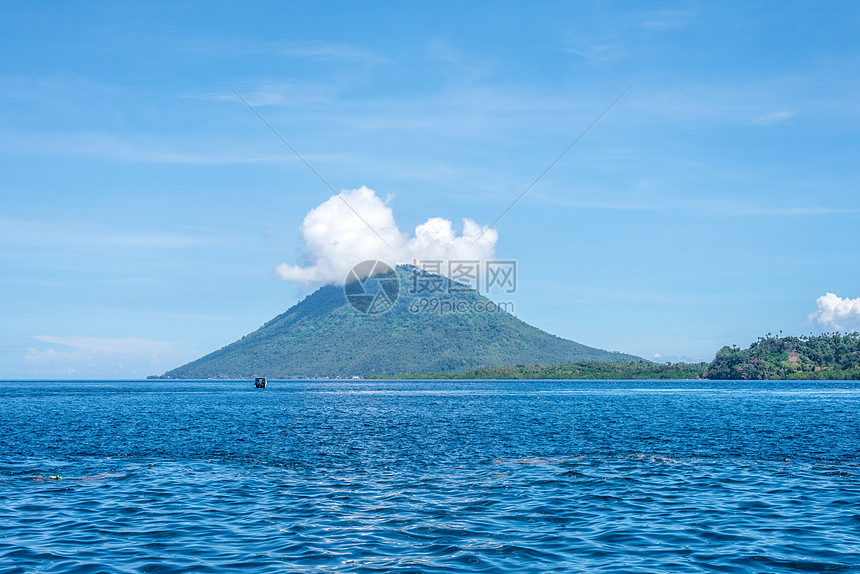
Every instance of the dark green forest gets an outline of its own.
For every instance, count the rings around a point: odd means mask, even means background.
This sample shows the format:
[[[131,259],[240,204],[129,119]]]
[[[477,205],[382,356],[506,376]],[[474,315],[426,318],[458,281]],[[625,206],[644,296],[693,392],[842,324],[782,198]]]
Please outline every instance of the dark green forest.
[[[582,361],[570,364],[544,365],[521,365],[472,369],[462,373],[404,375],[398,378],[480,379],[687,379],[742,380],[792,379],[807,380],[860,380],[860,332],[846,334],[832,333],[818,336],[778,337],[771,334],[761,337],[747,349],[731,346],[723,347],[711,363],[676,363],[660,364],[647,361],[617,362]]]
[[[556,365],[520,365],[505,367],[487,367],[474,369],[461,373],[410,375],[405,375],[397,378],[472,379],[642,379],[701,379],[709,363],[687,363],[661,364],[645,361],[619,362],[583,361],[570,364]],[[385,378],[381,375],[367,378]]]
[[[847,334],[832,333],[818,336],[778,337],[771,334],[761,337],[747,349],[741,349],[735,346],[724,346],[706,369],[705,378],[712,379],[749,380],[778,379],[860,379],[860,333],[855,332]]]

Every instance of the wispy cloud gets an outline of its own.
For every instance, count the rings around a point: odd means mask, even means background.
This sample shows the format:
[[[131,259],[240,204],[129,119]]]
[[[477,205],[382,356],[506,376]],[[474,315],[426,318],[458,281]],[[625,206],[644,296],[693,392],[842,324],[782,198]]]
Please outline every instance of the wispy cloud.
[[[686,10],[658,10],[643,14],[639,23],[641,27],[651,30],[662,30],[680,28],[688,26],[694,19],[696,15],[695,12]]]
[[[592,190],[566,196],[539,191],[532,194],[534,198],[548,203],[574,208],[633,211],[673,211],[694,213],[703,215],[723,217],[780,216],[793,217],[838,215],[860,213],[860,208],[840,207],[774,205],[716,195],[700,198],[684,195],[645,193],[620,193],[608,192],[602,195]]]
[[[116,248],[165,249],[185,248],[212,244],[211,240],[198,236],[167,232],[118,229],[93,224],[60,222],[30,221],[10,219],[0,219],[0,245],[10,247],[14,246],[47,247],[54,249],[112,249]]]
[[[66,73],[34,75],[8,75],[0,76],[0,99],[8,100],[17,104],[23,103],[62,112],[67,115],[74,110],[91,107],[92,101],[107,102],[121,100],[129,96],[127,90],[121,86],[100,81],[74,73]]]
[[[317,41],[289,42],[263,41],[244,38],[230,39],[198,39],[187,41],[184,47],[185,51],[197,54],[215,55],[223,57],[254,55],[268,55],[277,57],[350,62],[377,63],[384,61],[382,57],[364,48],[352,44],[344,43]]]
[[[782,111],[778,111],[766,113],[756,117],[752,121],[752,123],[760,125],[772,125],[782,123],[797,115],[797,112],[784,110]]]
[[[329,60],[337,60],[358,61],[372,63],[384,61],[382,57],[361,47],[349,44],[316,41],[303,42],[272,44],[270,48],[271,52],[287,57]]]
[[[860,209],[842,208],[831,208],[807,206],[808,207],[765,206],[753,207],[741,207],[735,214],[739,216],[769,215],[778,216],[801,216],[832,215],[858,213]]]
[[[33,339],[49,346],[44,348],[28,347],[22,359],[32,373],[37,373],[70,376],[78,372],[98,373],[109,376],[152,374],[159,372],[167,365],[173,364],[183,352],[178,345],[163,341],[138,337],[113,338],[107,337],[36,335]]]
[[[331,83],[304,82],[275,79],[262,79],[244,79],[236,83],[236,87],[246,101],[254,107],[273,106],[283,106],[334,105],[341,92]],[[186,98],[217,102],[240,103],[235,95],[224,83],[208,91],[189,94]]]
[[[156,340],[137,337],[117,338],[104,337],[36,335],[32,338],[41,342],[73,348],[75,353],[86,354],[137,355],[149,355],[153,353],[164,352],[171,348],[170,343]]]
[[[774,102],[778,88],[768,83],[736,85],[729,85],[724,82],[696,81],[684,81],[679,83],[658,85],[643,84],[637,91],[637,97],[631,101],[630,105],[641,118],[660,118],[660,122],[682,123],[695,122],[701,126],[711,123],[744,125],[749,123],[751,118],[761,114],[762,106],[777,106]]]
[[[211,140],[204,142],[167,142],[144,136],[119,136],[105,133],[33,132],[7,132],[0,136],[0,151],[9,154],[56,155],[86,157],[101,160],[122,162],[197,165],[227,165],[285,161],[285,153],[255,153],[245,148],[237,148],[227,145],[213,146]]]
[[[696,12],[685,10],[656,10],[620,19],[614,19],[612,28],[596,29],[576,28],[568,31],[565,50],[592,62],[607,62],[632,56],[637,51],[631,43],[631,36],[638,33],[643,29],[654,32],[682,28],[691,24],[696,16]]]
[[[589,34],[575,33],[569,35],[566,44],[565,50],[582,58],[590,61],[599,62],[606,62],[623,58],[629,54],[629,49],[625,46],[621,40],[612,36],[596,36]]]
[[[801,117],[818,121],[856,122],[860,109],[845,97],[844,93],[857,89],[856,81],[843,77],[845,67],[855,63],[845,63],[842,69],[833,70],[830,66],[805,72],[783,72],[750,77],[740,76],[733,78],[685,77],[665,78],[658,83],[645,81],[637,84],[636,97],[629,102],[629,107],[637,111],[640,118],[665,122],[697,122],[702,129],[706,122],[740,126],[780,124]],[[848,84],[844,90],[816,91],[808,77],[815,74],[837,77]]]

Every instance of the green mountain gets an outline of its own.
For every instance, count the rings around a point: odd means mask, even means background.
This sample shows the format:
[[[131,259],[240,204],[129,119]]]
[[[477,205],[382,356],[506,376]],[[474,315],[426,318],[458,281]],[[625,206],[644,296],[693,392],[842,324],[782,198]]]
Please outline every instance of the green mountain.
[[[349,281],[346,286],[325,285],[285,312],[239,340],[199,359],[165,373],[163,378],[249,378],[257,375],[278,378],[309,377],[342,377],[420,373],[424,372],[455,373],[481,367],[520,364],[572,363],[582,361],[642,361],[640,357],[597,349],[551,335],[518,319],[487,298],[457,282],[407,266],[400,266],[395,270],[386,267],[387,273],[369,273],[369,279]]]

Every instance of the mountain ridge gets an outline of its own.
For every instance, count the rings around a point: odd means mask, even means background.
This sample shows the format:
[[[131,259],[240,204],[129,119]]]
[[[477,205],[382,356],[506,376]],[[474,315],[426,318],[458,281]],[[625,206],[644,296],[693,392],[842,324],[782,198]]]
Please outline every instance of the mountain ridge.
[[[166,372],[159,378],[247,378],[264,375],[274,378],[323,378],[402,374],[426,372],[455,373],[476,368],[509,364],[568,363],[587,360],[608,361],[641,361],[640,357],[594,348],[555,336],[522,321],[473,289],[444,277],[406,266],[398,266],[394,272],[399,285],[394,285],[391,275],[383,287],[393,301],[385,313],[362,312],[351,304],[356,302],[355,285],[326,285],[242,338],[196,360]],[[437,289],[431,296],[407,288],[419,279],[432,280]]]

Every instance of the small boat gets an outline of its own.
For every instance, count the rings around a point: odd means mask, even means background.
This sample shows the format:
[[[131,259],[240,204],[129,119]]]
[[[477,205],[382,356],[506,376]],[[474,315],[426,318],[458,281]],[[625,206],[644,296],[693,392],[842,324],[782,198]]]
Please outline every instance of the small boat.
[[[265,388],[267,384],[267,380],[266,377],[255,377],[254,384],[256,388]]]

